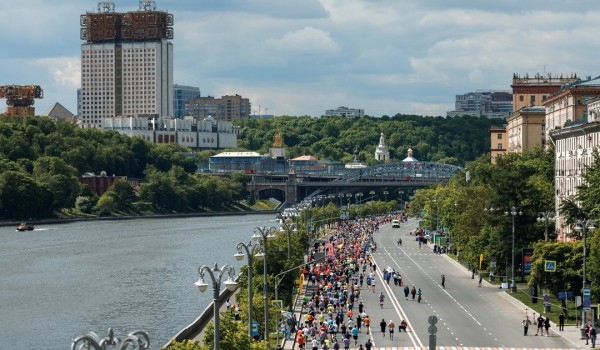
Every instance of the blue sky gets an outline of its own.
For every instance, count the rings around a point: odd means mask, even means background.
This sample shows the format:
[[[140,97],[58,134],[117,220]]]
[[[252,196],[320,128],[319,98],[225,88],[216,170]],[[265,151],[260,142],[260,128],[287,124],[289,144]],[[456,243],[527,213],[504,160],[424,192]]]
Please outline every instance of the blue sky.
[[[325,110],[342,106],[364,109],[366,114],[376,117],[395,114],[442,115],[454,108],[455,95],[482,89],[510,90],[513,73],[592,76],[600,75],[598,60],[600,44],[600,0],[501,0],[494,1],[404,0],[156,0],[156,8],[174,14],[174,83],[198,86],[203,97],[239,94],[250,99],[254,113],[282,115],[323,115]],[[80,61],[79,16],[87,11],[96,11],[98,1],[80,0],[1,0],[0,5],[0,30],[3,34],[0,52],[0,85],[41,84],[45,94],[44,99],[36,101],[36,112],[41,113],[57,101],[76,114],[76,90],[80,84]],[[116,11],[124,12],[138,9],[138,0],[114,0]]]

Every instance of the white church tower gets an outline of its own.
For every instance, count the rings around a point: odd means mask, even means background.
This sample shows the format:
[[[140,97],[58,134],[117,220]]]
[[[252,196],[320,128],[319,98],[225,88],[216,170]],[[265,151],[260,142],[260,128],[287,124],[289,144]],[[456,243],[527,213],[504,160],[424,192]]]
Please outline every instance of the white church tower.
[[[384,137],[384,133],[382,132],[380,136],[380,140],[378,145],[375,151],[375,159],[378,161],[389,161],[389,152],[385,143]]]

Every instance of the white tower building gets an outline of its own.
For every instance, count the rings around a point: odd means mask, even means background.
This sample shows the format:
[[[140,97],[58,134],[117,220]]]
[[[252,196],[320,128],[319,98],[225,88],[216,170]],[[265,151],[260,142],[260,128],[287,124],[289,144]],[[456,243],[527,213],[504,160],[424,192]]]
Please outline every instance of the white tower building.
[[[123,13],[115,13],[113,2],[99,2],[97,13],[87,13],[81,16],[81,39],[86,41],[81,47],[81,63],[80,126],[87,128],[101,128],[102,119],[121,116],[128,117],[146,116],[151,117],[164,117],[173,115],[173,44],[168,40],[173,38],[173,16],[165,12],[156,11],[153,0],[140,0],[140,7],[138,11]]]
[[[383,131],[380,136],[380,140],[378,145],[375,151],[375,159],[379,161],[387,161],[390,159],[389,156],[389,152],[385,143],[384,135]]]

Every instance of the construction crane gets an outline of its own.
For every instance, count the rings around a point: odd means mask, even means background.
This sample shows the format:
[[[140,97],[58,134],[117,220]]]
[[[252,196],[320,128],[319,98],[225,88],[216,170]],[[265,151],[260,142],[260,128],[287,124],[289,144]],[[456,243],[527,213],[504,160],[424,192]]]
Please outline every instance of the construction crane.
[[[0,86],[0,98],[5,98],[8,106],[7,112],[2,115],[7,116],[35,116],[34,99],[43,99],[43,91],[41,87],[37,85],[27,85],[23,86],[17,85],[7,85],[3,86]]]

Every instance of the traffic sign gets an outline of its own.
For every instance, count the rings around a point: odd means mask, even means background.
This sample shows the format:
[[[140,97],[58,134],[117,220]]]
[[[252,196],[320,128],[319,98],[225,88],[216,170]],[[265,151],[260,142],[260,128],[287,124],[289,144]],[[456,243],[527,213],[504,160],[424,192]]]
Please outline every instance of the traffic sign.
[[[549,272],[556,272],[556,261],[546,260],[544,266],[544,271]]]
[[[583,294],[584,296],[588,296],[591,295],[591,288],[587,287],[585,288],[583,288]]]
[[[428,317],[428,323],[431,325],[435,325],[438,321],[438,320],[437,316],[433,315],[432,315]]]

